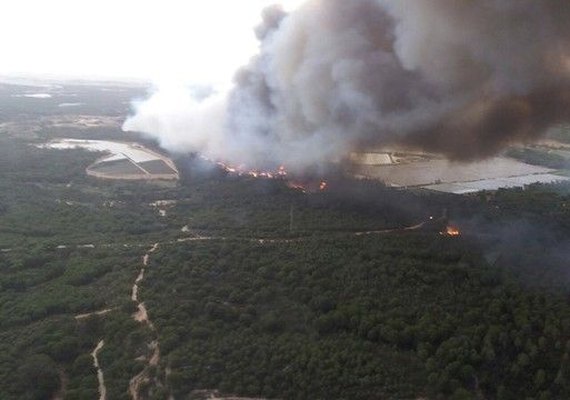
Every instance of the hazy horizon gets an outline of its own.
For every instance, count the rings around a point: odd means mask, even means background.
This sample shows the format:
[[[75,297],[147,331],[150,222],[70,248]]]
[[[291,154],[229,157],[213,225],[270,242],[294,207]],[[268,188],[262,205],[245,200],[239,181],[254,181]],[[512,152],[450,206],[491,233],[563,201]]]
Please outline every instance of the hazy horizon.
[[[258,45],[252,30],[261,20],[261,9],[276,1],[260,0],[241,2],[230,2],[219,0],[205,2],[172,0],[164,2],[125,0],[117,3],[109,0],[76,2],[68,0],[55,0],[48,3],[37,0],[9,0],[0,4],[0,43],[4,56],[0,68],[0,76],[17,77],[44,77],[56,79],[137,81],[166,83],[173,82],[225,84],[232,78],[234,71],[255,53]],[[294,7],[299,1],[293,0],[280,1],[287,9]]]

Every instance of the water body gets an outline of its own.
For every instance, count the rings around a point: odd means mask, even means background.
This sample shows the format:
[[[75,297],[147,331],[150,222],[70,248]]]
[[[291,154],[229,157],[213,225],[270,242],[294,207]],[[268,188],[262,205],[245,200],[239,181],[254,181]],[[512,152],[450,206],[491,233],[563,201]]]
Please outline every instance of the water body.
[[[91,151],[107,152],[112,154],[106,161],[114,161],[124,159],[129,159],[137,163],[140,163],[163,159],[161,156],[142,146],[135,143],[128,143],[97,140],[60,139],[41,146],[41,147],[55,149],[75,149],[79,148]]]
[[[59,139],[37,147],[64,150],[69,149],[79,149],[107,153],[106,155],[87,168],[86,173],[92,176],[103,179],[136,180],[179,180],[179,173],[172,160],[139,144],[98,140]]]
[[[39,93],[35,94],[29,94],[13,95],[12,97],[21,98],[25,98],[44,99],[48,99],[52,98],[52,95],[51,94],[43,93]]]
[[[78,102],[76,103],[62,103],[58,105],[58,107],[63,108],[78,107],[84,105],[84,103],[80,103]]]
[[[458,194],[471,193],[486,190],[496,190],[500,188],[521,187],[535,183],[550,183],[568,180],[568,178],[554,174],[554,170],[548,168],[526,164],[513,159],[502,157],[498,157],[472,163],[458,163],[440,159],[403,164],[380,166],[360,166],[358,174],[371,178],[380,180],[392,186],[399,187],[422,187],[433,190]]]

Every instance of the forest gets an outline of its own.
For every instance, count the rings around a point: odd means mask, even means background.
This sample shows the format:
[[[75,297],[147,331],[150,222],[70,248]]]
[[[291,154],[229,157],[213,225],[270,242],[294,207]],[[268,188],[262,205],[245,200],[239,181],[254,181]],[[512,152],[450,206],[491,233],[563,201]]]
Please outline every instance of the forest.
[[[98,398],[98,379],[91,352],[104,340],[98,357],[109,399],[130,399],[129,388],[135,376],[147,376],[139,390],[142,399],[197,399],[206,397],[204,390],[217,390],[221,394],[276,399],[570,399],[570,313],[567,260],[570,253],[570,184],[542,185],[462,196],[389,188],[377,182],[347,179],[336,173],[324,177],[329,183],[327,190],[307,193],[288,186],[286,181],[231,176],[190,156],[177,159],[183,178],[178,185],[105,182],[85,176],[84,169],[100,155],[81,151],[56,151],[34,147],[41,141],[0,136],[0,396],[1,400],[88,399]],[[133,317],[139,304],[131,299],[133,284],[140,274],[145,254],[150,257],[137,292],[153,324],[137,322]],[[109,137],[106,129],[92,129],[77,135]],[[443,234],[448,224],[460,229],[460,237]],[[158,343],[160,355],[151,366],[154,342]],[[41,140],[52,138],[54,131],[39,131]]]
[[[352,399],[416,398],[420,395],[436,398],[470,399],[482,394],[485,398],[509,399],[532,398],[566,398],[570,393],[567,385],[570,315],[565,295],[525,289],[511,274],[488,266],[477,254],[467,251],[456,240],[413,233],[407,236],[382,236],[366,238],[314,238],[295,244],[250,245],[237,242],[187,245],[164,249],[154,259],[144,295],[159,327],[163,354],[167,354],[168,382],[178,395],[202,388],[218,387],[229,393],[272,398],[328,399],[333,398]]]

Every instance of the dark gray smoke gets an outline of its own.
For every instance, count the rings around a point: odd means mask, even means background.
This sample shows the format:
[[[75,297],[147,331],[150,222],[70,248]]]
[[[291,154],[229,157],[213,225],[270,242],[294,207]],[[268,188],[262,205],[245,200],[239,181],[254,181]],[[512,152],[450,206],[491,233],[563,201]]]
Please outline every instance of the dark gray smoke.
[[[432,151],[460,161],[491,156],[511,143],[538,139],[551,125],[570,121],[570,4],[567,0],[486,0],[468,1],[444,0],[308,0],[302,7],[287,15],[277,7],[263,11],[264,23],[255,31],[261,42],[259,54],[236,75],[234,86],[230,93],[199,104],[186,99],[187,106],[171,110],[156,98],[139,107],[137,114],[126,122],[125,129],[143,131],[159,138],[161,143],[172,150],[201,152],[211,157],[249,165],[285,164],[299,168],[345,158],[353,150],[383,146],[397,146]]]

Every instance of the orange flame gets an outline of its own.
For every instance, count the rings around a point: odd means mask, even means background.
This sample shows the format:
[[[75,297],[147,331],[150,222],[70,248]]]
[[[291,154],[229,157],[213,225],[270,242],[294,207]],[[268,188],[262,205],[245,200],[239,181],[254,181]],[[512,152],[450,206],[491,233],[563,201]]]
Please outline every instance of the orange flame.
[[[215,164],[230,175],[241,176],[249,176],[254,178],[269,179],[280,179],[287,180],[287,186],[292,189],[300,191],[304,193],[317,191],[317,186],[319,191],[323,191],[328,188],[328,184],[325,180],[301,183],[297,181],[293,181],[289,180],[290,176],[285,166],[283,165],[279,166],[276,170],[265,170],[249,169],[244,165],[235,166],[224,163],[226,162],[212,160],[204,156],[199,156],[206,161]]]
[[[225,163],[221,161],[215,161],[204,156],[201,156],[202,159],[215,164],[229,174],[233,175],[242,176],[249,176],[255,178],[260,178],[273,179],[277,177],[287,177],[287,172],[284,166],[280,166],[277,170],[273,171],[267,170],[248,169],[245,165],[233,166]]]
[[[445,231],[440,233],[443,235],[454,237],[457,237],[461,235],[461,233],[459,229],[453,226],[447,226]]]

